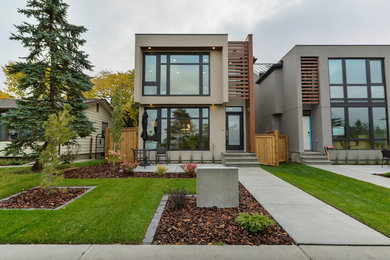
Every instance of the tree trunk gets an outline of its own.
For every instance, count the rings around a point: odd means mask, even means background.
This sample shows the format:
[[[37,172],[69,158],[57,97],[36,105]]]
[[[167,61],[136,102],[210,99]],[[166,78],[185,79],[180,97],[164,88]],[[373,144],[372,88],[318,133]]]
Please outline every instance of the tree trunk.
[[[43,168],[43,165],[38,161],[40,160],[36,160],[32,168],[33,171],[36,172],[41,172]]]

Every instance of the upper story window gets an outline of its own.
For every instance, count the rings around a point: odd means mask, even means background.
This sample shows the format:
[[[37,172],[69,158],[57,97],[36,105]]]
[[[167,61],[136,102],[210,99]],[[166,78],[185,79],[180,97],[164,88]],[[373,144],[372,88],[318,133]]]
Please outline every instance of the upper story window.
[[[210,75],[210,70],[209,53],[144,53],[143,66],[143,96],[210,96],[210,91],[209,83]]]
[[[383,59],[329,59],[329,73],[330,93],[331,103],[385,103],[385,89],[383,67]]]

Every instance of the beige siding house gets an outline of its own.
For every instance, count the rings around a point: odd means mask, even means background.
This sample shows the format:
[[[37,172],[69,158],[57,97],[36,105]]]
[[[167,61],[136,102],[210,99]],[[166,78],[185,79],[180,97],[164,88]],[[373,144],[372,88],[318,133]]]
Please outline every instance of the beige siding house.
[[[84,159],[103,157],[102,153],[104,153],[104,135],[105,129],[111,125],[111,108],[108,102],[104,99],[87,99],[85,102],[88,107],[84,112],[90,121],[94,124],[95,130],[90,136],[83,138],[78,138],[76,142],[80,145],[77,151],[77,158]],[[4,149],[6,146],[13,138],[17,138],[20,133],[17,132],[7,131],[4,127],[0,125],[0,150]],[[0,99],[0,113],[4,113],[9,110],[17,108],[16,100],[12,99]],[[66,147],[60,147],[60,153],[62,154],[66,152]],[[0,152],[0,156],[4,156],[4,152]]]

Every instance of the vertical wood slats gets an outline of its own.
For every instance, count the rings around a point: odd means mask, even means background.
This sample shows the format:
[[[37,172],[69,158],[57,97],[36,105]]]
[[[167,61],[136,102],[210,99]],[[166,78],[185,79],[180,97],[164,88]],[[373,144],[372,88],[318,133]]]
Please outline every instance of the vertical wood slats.
[[[127,128],[122,128],[121,135],[120,143],[121,161],[133,161],[134,159],[133,153],[131,149],[132,148],[137,149],[138,145],[138,127],[129,127]],[[109,157],[109,150],[113,150],[113,143],[110,136],[110,128],[106,128],[105,139],[105,158]],[[108,161],[106,158],[106,164]]]
[[[249,99],[249,68],[252,64],[249,58],[248,41],[228,41],[228,71],[229,99]]]
[[[301,57],[301,78],[302,100],[302,104],[319,104],[319,70],[318,57]]]

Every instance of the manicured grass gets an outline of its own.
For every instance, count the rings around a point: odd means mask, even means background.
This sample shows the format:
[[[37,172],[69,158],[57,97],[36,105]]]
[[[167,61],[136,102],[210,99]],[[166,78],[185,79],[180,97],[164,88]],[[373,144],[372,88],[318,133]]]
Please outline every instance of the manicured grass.
[[[300,164],[288,163],[284,163],[278,168],[266,166],[262,166],[262,168],[282,179],[301,189],[323,201],[329,204],[388,236],[390,236],[390,189],[385,188],[330,172],[323,170]]]
[[[81,185],[97,186],[95,189],[61,209],[53,211],[43,210],[0,210],[0,243],[97,243],[121,243],[125,244],[141,242],[143,238],[149,223],[162,196],[170,188],[184,188],[190,193],[196,193],[196,183],[194,179],[154,179],[131,178],[127,179],[64,179],[62,185],[83,186]],[[0,199],[29,188],[39,185],[40,181],[40,174],[14,174],[18,171],[14,168],[5,172],[0,170]]]

